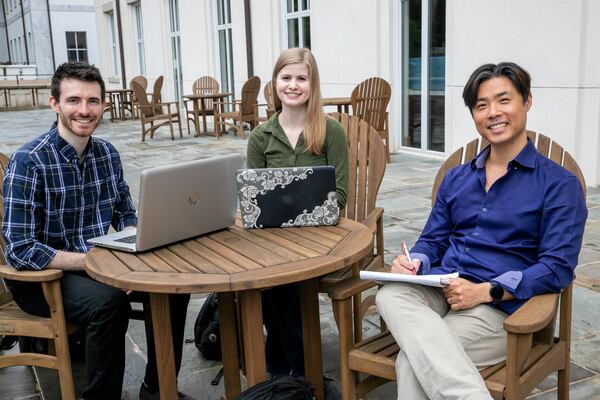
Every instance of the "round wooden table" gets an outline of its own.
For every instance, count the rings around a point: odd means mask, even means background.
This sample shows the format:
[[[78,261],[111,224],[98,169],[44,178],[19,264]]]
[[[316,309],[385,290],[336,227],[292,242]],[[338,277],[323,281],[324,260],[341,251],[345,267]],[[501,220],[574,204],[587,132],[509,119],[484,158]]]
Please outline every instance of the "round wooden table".
[[[208,110],[206,106],[206,100],[221,100],[232,95],[232,93],[199,93],[197,94],[192,94],[184,95],[183,98],[193,102],[193,107],[194,123],[196,132],[196,136],[200,136],[201,134],[199,126],[199,117],[201,114],[203,125],[203,133],[207,135],[211,135],[219,138],[219,134],[217,124],[217,116],[214,109]],[[213,111],[214,121],[214,130],[211,132],[207,131],[206,117],[209,111]]]
[[[130,112],[133,119],[134,112],[133,107],[133,103],[131,100],[133,94],[133,90],[129,89],[111,89],[105,91],[109,97],[109,107],[112,107],[111,116],[114,120],[114,116],[122,120],[126,119],[125,111],[127,108]]]
[[[240,381],[238,369],[237,334],[234,301],[235,294],[238,298],[248,387],[266,379],[262,310],[260,289],[300,281],[306,379],[317,387],[319,400],[323,398],[321,346],[318,299],[318,278],[359,261],[368,255],[372,247],[373,235],[367,227],[355,221],[341,218],[339,225],[330,227],[278,228],[245,230],[239,222],[226,229],[145,252],[135,254],[95,247],[86,255],[86,272],[100,282],[123,289],[130,289],[149,293],[159,376],[161,399],[176,399],[177,391],[168,300],[168,293],[197,293],[218,292],[226,399],[233,399],[240,391]]]

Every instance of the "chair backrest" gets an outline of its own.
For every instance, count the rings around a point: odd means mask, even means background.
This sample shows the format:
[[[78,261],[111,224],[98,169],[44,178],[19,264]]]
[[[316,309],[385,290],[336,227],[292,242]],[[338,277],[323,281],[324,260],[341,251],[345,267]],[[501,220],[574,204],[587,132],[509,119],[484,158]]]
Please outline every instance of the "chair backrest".
[[[130,84],[130,89],[134,90],[133,89],[132,84],[134,82],[136,82],[141,85],[146,91],[148,84],[147,78],[142,75],[139,75],[131,79]]]
[[[577,176],[582,186],[584,197],[586,194],[586,186],[584,177],[580,168],[569,152],[560,145],[544,135],[528,130],[527,133],[528,137],[533,143],[539,153],[549,158]],[[452,168],[459,165],[470,162],[475,156],[490,143],[484,138],[476,138],[454,152],[448,158],[441,166],[436,176],[432,187],[431,204],[434,204],[440,184],[448,171]],[[571,299],[572,295],[571,285],[563,291],[560,299],[561,303],[560,310],[567,310],[568,314],[566,318],[561,314],[560,336],[566,335],[571,336],[565,331],[570,328]],[[535,341],[549,344],[553,342],[554,337],[556,314],[554,318],[544,330],[537,332],[534,336]]]
[[[218,81],[214,78],[210,76],[203,76],[196,80],[192,86],[192,90],[193,94],[215,94],[219,92],[219,85]],[[213,110],[213,99],[206,99],[205,104],[206,110]]]
[[[363,221],[369,213],[375,208],[377,195],[386,169],[386,153],[385,146],[376,130],[365,121],[357,117],[342,113],[332,113],[328,115],[342,124],[345,130],[349,146],[348,187],[347,204],[341,215],[347,218],[359,221]]]
[[[258,104],[258,94],[260,89],[261,82],[259,76],[252,76],[245,82],[242,88],[241,109],[242,115],[254,115],[255,104]]]
[[[161,74],[155,81],[153,86],[152,99],[152,103],[154,104],[161,103],[162,101],[161,92],[163,84],[164,78]]]
[[[218,81],[214,78],[210,76],[203,76],[196,80],[193,85],[192,89],[194,94],[218,93],[219,89],[219,85]]]
[[[374,77],[366,80],[357,85],[352,92],[351,97],[352,114],[366,121],[377,130],[380,131],[384,129],[387,118],[387,109],[391,96],[391,85],[382,78]]]
[[[147,97],[146,91],[138,82],[131,82],[132,89],[134,93],[138,103],[140,106],[139,110],[143,117],[148,118],[154,116],[154,107],[148,107],[150,104]]]
[[[544,135],[528,130],[527,135],[536,147],[537,151],[565,168],[577,176],[582,186],[585,197],[586,191],[586,187],[584,178],[580,168],[575,161],[571,154],[560,145]],[[433,206],[440,185],[447,172],[454,167],[469,162],[482,150],[490,143],[485,138],[476,138],[454,152],[448,158],[440,167],[433,183],[431,201]]]
[[[263,95],[265,99],[267,105],[266,110],[267,117],[269,118],[276,112],[275,105],[275,98],[274,100],[275,93],[274,93],[271,80],[269,80],[265,85],[263,91]]]

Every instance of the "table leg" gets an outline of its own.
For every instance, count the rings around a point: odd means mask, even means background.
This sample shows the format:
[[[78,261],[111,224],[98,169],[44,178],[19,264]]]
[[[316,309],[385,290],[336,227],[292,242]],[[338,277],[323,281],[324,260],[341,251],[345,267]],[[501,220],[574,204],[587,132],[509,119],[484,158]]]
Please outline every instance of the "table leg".
[[[199,129],[199,116],[198,99],[193,99],[194,117],[194,122],[195,128],[196,134],[195,132],[195,137],[200,137],[201,133]]]
[[[323,374],[321,347],[321,338],[319,312],[318,293],[318,280],[314,278],[300,283],[300,290],[304,355],[305,370],[306,380],[315,386],[318,400],[324,399]]]
[[[158,373],[160,392],[160,399],[167,400],[177,399],[177,385],[172,335],[170,313],[168,294],[158,293],[149,293],[154,335],[157,367]]]
[[[200,99],[201,110],[203,122],[203,130],[206,134],[207,130],[206,111],[206,106],[204,97]]]
[[[230,292],[226,293],[218,293],[219,320],[221,337],[221,347],[223,359],[223,363],[225,391],[225,399],[233,399],[237,397],[241,391],[239,369],[239,362],[235,311],[234,298],[234,294]]]
[[[248,290],[240,292],[240,305],[242,317],[242,328],[248,387],[252,386],[267,379],[263,327],[261,294],[259,290]]]
[[[121,114],[121,120],[123,120],[123,122],[126,118],[125,113],[124,95],[125,94],[119,93],[118,97],[119,97],[120,110]]]

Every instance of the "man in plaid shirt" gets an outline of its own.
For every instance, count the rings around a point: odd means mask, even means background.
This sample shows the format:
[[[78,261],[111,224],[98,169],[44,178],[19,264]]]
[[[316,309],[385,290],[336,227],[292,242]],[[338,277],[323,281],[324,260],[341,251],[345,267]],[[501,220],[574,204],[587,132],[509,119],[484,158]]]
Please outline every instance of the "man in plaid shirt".
[[[120,399],[125,363],[125,339],[130,311],[130,300],[145,301],[147,296],[140,293],[130,293],[98,282],[88,277],[84,270],[85,253],[91,248],[87,240],[107,233],[111,224],[117,231],[135,226],[137,221],[128,186],[124,179],[119,153],[110,143],[92,136],[101,119],[105,104],[105,85],[97,68],[84,63],[66,63],[59,66],[52,79],[50,105],[58,115],[58,121],[44,134],[26,144],[14,153],[8,165],[3,184],[5,214],[2,229],[6,244],[6,260],[17,270],[40,270],[46,268],[56,268],[65,271],[61,283],[65,317],[86,326],[86,344],[87,384],[83,392],[84,399]],[[36,315],[49,316],[49,310],[39,283],[7,281],[15,301],[23,310]],[[190,295],[170,295],[174,345],[177,371],[180,367],[186,312]],[[147,329],[148,349],[148,361],[145,378],[140,389],[140,399],[158,398],[158,382],[152,329]]]

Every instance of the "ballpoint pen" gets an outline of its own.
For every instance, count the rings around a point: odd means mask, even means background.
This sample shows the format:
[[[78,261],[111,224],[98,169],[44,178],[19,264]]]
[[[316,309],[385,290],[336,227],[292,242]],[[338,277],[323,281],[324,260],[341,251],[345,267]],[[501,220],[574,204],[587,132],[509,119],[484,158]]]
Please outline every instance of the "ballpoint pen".
[[[410,270],[413,275],[416,275],[416,271],[417,272],[413,264],[412,259],[408,250],[408,248],[406,244],[406,242],[402,241],[401,248],[402,252],[405,256],[410,264],[411,268],[406,268]]]

